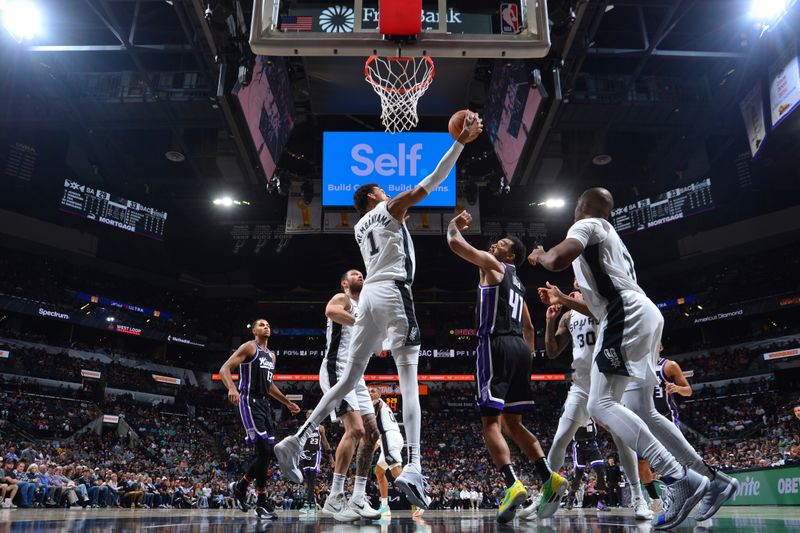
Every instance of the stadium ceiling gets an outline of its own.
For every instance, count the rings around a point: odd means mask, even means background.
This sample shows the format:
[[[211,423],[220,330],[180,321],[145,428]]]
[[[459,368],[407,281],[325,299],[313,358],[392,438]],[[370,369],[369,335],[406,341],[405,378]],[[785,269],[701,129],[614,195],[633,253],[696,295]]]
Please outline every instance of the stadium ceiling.
[[[91,168],[100,176],[119,178],[181,198],[208,198],[218,182],[254,187],[263,181],[244,123],[229,94],[240,66],[250,60],[240,31],[248,29],[252,2],[239,0],[41,0],[40,8],[51,21],[46,35],[26,47],[3,41],[0,94],[6,104],[0,109],[0,123],[5,129],[65,130],[80,145]],[[737,114],[729,112],[752,65],[758,35],[746,15],[750,3],[743,0],[549,0],[553,45],[550,55],[539,63],[549,97],[536,121],[516,187],[544,186],[567,181],[577,190],[588,182],[643,188],[642,194],[661,190],[689,167],[693,151],[715,135],[726,139],[721,146],[744,143]],[[351,109],[328,96],[330,84],[354,88],[350,102],[377,102],[364,81],[335,72],[334,63],[316,58],[291,58],[290,67],[298,114],[296,130],[289,142],[289,153],[306,155],[305,166],[318,173],[319,130],[360,123],[374,126],[359,107]],[[421,112],[442,115],[482,100],[464,87],[478,85],[487,63],[479,61],[456,67],[454,76],[435,85],[421,103]],[[165,152],[178,151],[186,157],[184,164],[166,161]],[[609,154],[613,162],[602,167],[591,163],[595,155]]]

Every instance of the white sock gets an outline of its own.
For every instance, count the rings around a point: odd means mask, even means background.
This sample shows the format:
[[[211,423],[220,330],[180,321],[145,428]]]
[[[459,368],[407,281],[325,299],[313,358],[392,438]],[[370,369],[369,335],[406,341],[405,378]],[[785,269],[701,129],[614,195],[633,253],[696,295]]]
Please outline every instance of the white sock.
[[[403,403],[403,419],[409,455],[408,462],[414,464],[421,473],[420,450],[421,416],[421,410],[419,402],[419,390],[417,378],[418,376],[416,360],[418,360],[419,346],[408,346],[394,350],[395,362],[414,362],[410,364],[397,364],[397,368]]]
[[[641,488],[641,484],[639,483],[632,483],[631,486],[631,491],[633,500],[640,499],[644,500],[644,496]]]
[[[388,497],[384,498],[380,498],[381,506],[388,506]]]
[[[343,493],[344,492],[345,474],[333,473],[333,480],[330,495],[333,496]]]
[[[353,500],[354,499],[365,494],[367,479],[366,477],[356,476],[355,479],[354,488],[352,496]]]

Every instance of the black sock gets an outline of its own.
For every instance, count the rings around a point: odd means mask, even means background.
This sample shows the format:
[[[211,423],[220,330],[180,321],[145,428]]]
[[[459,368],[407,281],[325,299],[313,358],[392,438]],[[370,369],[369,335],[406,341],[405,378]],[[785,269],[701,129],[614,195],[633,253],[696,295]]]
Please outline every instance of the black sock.
[[[264,492],[258,492],[257,495],[257,503],[259,506],[263,506],[266,502],[266,493]]]
[[[536,460],[534,464],[536,473],[543,482],[545,482],[549,479],[551,475],[551,471],[544,457],[543,457]]]
[[[511,487],[517,480],[517,477],[515,473],[511,464],[508,464],[503,466],[500,470],[504,478],[504,481],[507,487]]]
[[[660,497],[658,494],[657,490],[656,490],[654,482],[650,481],[652,482],[645,484],[645,488],[648,494],[651,499],[659,499]]]

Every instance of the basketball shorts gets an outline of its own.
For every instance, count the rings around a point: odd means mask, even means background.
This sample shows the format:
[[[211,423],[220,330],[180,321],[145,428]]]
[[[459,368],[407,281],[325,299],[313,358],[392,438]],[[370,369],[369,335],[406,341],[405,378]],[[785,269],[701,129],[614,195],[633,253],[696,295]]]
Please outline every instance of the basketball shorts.
[[[250,445],[255,444],[256,440],[260,438],[267,440],[271,445],[275,440],[275,424],[273,418],[269,399],[265,398],[249,397],[245,395],[241,395],[239,405],[240,416],[244,425],[246,435],[245,442]]]
[[[589,415],[587,407],[588,401],[588,389],[585,389],[576,383],[573,383],[570,388],[566,399],[561,417],[577,422],[581,425],[586,425],[589,421]]]
[[[477,358],[476,380],[478,389],[478,405],[482,415],[494,416],[502,412],[516,413],[532,410],[534,403],[530,384],[531,366],[531,356],[529,348],[522,337],[510,335],[480,336],[476,352]]]
[[[385,350],[393,350],[406,346],[419,346],[421,342],[421,332],[416,318],[410,286],[403,282],[386,280],[364,284],[359,301],[359,315],[356,326],[361,326],[364,330],[360,338],[369,343],[369,349],[370,355]],[[409,361],[405,364],[414,363],[417,361]],[[399,364],[405,363],[395,360]]]
[[[595,439],[589,441],[573,441],[573,462],[575,468],[584,469],[588,466],[593,467],[604,462],[603,456]]]
[[[397,431],[391,430],[381,435],[380,444],[381,450],[377,465],[384,469],[391,469],[402,465],[402,452],[405,444],[402,434]]]
[[[312,470],[318,473],[320,472],[321,460],[321,450],[317,446],[315,450],[304,450],[303,454],[300,460],[299,465],[304,472]]]
[[[657,385],[657,379],[655,366],[664,323],[663,317],[654,303],[643,294],[629,290],[623,290],[607,304],[607,313],[599,325],[594,357],[594,361],[601,373],[628,376],[634,380],[650,385]]]
[[[347,393],[340,403],[335,407],[330,416],[332,421],[336,421],[339,417],[348,412],[355,411],[360,411],[362,416],[367,414],[374,413],[374,409],[363,377],[358,382],[354,389]],[[320,369],[320,386],[324,394],[340,380],[344,372],[345,364],[340,358],[335,360],[326,358],[323,363]]]

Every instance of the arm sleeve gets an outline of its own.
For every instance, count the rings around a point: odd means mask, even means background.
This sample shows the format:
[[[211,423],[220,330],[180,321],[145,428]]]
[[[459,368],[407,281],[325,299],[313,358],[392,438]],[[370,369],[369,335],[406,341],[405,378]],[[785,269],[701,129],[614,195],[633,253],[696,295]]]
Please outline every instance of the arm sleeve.
[[[605,240],[607,236],[607,232],[601,223],[598,219],[583,219],[574,223],[569,230],[566,237],[574,239],[580,242],[584,248],[588,246]]]
[[[435,190],[447,177],[464,148],[464,145],[456,141],[444,155],[433,172],[421,181],[419,184],[429,194]]]

